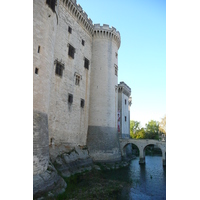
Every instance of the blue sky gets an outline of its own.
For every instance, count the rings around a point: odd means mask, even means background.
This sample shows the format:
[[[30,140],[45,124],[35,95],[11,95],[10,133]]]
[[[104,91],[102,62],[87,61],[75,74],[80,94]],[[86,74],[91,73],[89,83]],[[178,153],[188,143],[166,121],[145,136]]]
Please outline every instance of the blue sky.
[[[166,114],[166,0],[129,0],[123,1],[115,0],[103,0],[99,1],[85,0],[77,0],[77,1],[92,20],[94,24],[99,23],[102,25],[107,24],[116,28],[120,32],[121,38],[121,45],[118,54],[118,82],[123,81],[131,87],[132,93],[131,120],[140,121],[142,126],[152,119],[158,121]]]

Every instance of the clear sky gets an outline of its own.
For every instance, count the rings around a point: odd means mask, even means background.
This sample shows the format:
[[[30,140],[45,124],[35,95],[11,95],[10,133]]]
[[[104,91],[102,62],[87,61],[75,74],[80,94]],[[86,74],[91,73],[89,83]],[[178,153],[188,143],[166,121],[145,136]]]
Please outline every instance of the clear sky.
[[[143,127],[148,121],[153,120],[160,121],[162,117],[166,114],[166,0],[128,0],[124,1],[116,0],[103,0],[99,1],[89,0],[77,0],[77,3],[81,5],[84,10],[92,20],[94,24],[99,23],[102,25],[107,24],[116,28],[120,32],[121,38],[121,45],[118,54],[118,82],[123,81],[131,88],[132,103],[131,110],[131,120],[140,121]]]

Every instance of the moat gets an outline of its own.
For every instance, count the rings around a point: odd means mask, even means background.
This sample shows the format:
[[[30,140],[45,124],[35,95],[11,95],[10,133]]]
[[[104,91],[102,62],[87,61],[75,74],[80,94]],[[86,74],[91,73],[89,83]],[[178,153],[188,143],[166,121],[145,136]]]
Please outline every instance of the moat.
[[[94,170],[80,174],[72,176],[66,180],[68,184],[66,191],[62,194],[57,197],[56,199],[99,199],[134,200],[162,200],[166,199],[166,167],[163,166],[162,161],[162,157],[157,155],[151,156],[146,154],[145,159],[145,165],[139,165],[139,157],[134,158],[136,159],[131,160],[129,165],[119,169],[115,169],[105,170],[103,166],[99,165],[102,170]],[[55,199],[50,197],[46,199]]]

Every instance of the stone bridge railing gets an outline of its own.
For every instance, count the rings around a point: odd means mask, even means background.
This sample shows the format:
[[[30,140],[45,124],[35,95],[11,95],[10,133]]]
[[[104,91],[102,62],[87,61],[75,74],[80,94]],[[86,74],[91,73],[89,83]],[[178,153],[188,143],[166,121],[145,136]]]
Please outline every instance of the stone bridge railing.
[[[155,145],[162,150],[162,155],[163,165],[166,165],[166,142],[164,141],[160,141],[149,139],[122,139],[121,137],[120,141],[120,145],[122,157],[126,155],[126,146],[129,144],[133,144],[137,146],[139,150],[140,154],[139,152],[140,159],[139,163],[141,164],[145,163],[145,150],[146,146],[151,145]]]

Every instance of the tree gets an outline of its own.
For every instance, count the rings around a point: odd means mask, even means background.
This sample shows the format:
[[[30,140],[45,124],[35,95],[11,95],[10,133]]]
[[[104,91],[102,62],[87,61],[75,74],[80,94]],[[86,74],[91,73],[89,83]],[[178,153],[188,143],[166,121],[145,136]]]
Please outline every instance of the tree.
[[[146,134],[144,128],[142,128],[137,132],[136,137],[136,139],[145,139],[146,138]]]
[[[159,132],[158,134],[159,130],[159,123],[156,121],[152,120],[146,124],[145,127],[146,127],[145,130],[146,134],[146,138],[151,139],[157,139],[158,141],[159,137]]]
[[[161,120],[161,122],[159,122],[159,131],[162,133],[160,134],[165,134],[166,137],[166,114]]]
[[[130,134],[131,138],[136,138],[137,133],[140,129],[140,122],[132,120],[130,120]]]

